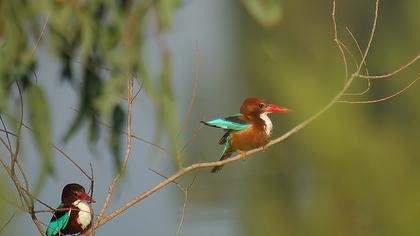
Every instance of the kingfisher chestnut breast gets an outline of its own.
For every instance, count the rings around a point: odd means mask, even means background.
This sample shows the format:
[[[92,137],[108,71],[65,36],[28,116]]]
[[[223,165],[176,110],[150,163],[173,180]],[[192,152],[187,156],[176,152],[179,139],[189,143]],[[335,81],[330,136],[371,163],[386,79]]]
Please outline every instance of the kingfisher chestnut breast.
[[[95,202],[85,191],[85,190],[80,184],[72,183],[68,184],[63,188],[61,198],[61,203],[59,207],[54,211],[54,214],[50,221],[47,228],[46,235],[49,236],[72,235],[72,234],[85,233],[90,228],[92,220],[92,212],[91,208],[90,203]]]
[[[230,157],[235,152],[248,151],[266,145],[269,141],[272,133],[273,125],[268,116],[269,113],[279,113],[288,112],[289,109],[273,104],[268,103],[265,99],[251,97],[244,100],[240,109],[240,114],[234,115],[229,117],[216,119],[205,122],[201,121],[203,123],[209,126],[224,129],[225,133],[219,141],[219,144],[224,146],[223,152],[220,161]],[[212,169],[212,173],[219,171],[223,166],[217,166]]]

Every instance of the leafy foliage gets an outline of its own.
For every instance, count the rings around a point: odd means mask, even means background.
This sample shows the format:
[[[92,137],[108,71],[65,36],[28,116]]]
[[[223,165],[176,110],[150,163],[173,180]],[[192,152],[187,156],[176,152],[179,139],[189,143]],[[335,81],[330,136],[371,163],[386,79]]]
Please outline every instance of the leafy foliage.
[[[37,59],[36,55],[38,42],[47,42],[49,50],[58,57],[61,65],[61,75],[59,79],[75,88],[79,95],[79,102],[75,116],[63,138],[66,142],[86,123],[89,128],[88,141],[97,142],[102,128],[98,123],[98,119],[107,121],[111,124],[109,146],[118,168],[121,152],[120,132],[125,122],[126,114],[121,104],[124,100],[127,81],[135,77],[144,87],[144,91],[155,101],[159,124],[157,128],[157,141],[161,140],[162,134],[167,133],[172,152],[175,157],[178,149],[176,130],[175,98],[172,91],[170,54],[167,49],[163,49],[161,73],[155,78],[150,76],[144,50],[145,25],[149,21],[156,21],[160,32],[168,30],[171,26],[174,13],[180,6],[180,0],[158,0],[134,1],[130,0],[108,1],[65,1],[61,0],[53,1],[43,0],[39,1],[5,0],[0,2],[0,82],[0,112],[9,113],[8,101],[11,96],[11,87],[16,80],[25,84],[28,106],[23,108],[29,111],[30,123],[43,165],[42,172],[52,171],[50,146],[51,136],[49,110],[43,90],[36,82]],[[275,24],[280,18],[280,3],[276,1],[261,1],[243,0],[244,5],[263,26]],[[176,164],[181,167],[181,161],[179,156]],[[146,14],[153,11],[154,15]]]
[[[164,1],[131,1],[127,0],[115,1],[89,1],[85,2],[71,1],[10,1],[0,2],[0,36],[1,42],[0,55],[5,59],[0,61],[0,109],[4,112],[8,111],[7,102],[13,82],[25,78],[28,86],[28,107],[30,114],[30,125],[33,129],[36,142],[42,157],[42,162],[45,170],[51,170],[50,135],[50,124],[48,108],[42,89],[35,82],[34,74],[36,70],[34,53],[37,48],[32,48],[30,38],[38,39],[40,30],[37,22],[42,22],[48,17],[47,32],[43,37],[43,41],[48,41],[50,50],[60,58],[61,69],[61,79],[75,87],[80,96],[77,113],[64,136],[64,140],[69,140],[85,122],[89,124],[89,141],[94,142],[98,140],[101,128],[98,123],[98,119],[109,120],[112,125],[110,132],[110,149],[118,166],[120,155],[120,133],[126,120],[126,115],[120,104],[124,101],[127,81],[136,73],[140,76],[139,81],[147,85],[146,92],[150,94],[167,94],[166,99],[157,99],[158,105],[158,114],[163,115],[170,113],[174,118],[173,97],[168,91],[172,88],[168,66],[164,66],[161,78],[165,78],[164,85],[152,86],[154,80],[148,76],[146,61],[143,54],[144,25],[148,20],[145,14],[149,11],[157,11],[158,15],[159,29],[163,30],[170,27],[172,16],[178,4],[178,0]],[[165,64],[169,64],[170,59],[168,54]],[[162,131],[166,130],[164,125],[171,125],[165,121]],[[157,79],[158,84],[162,84],[162,79]],[[74,62],[79,62],[81,66],[75,66]],[[30,30],[24,28],[31,25]],[[162,96],[153,96],[157,98]]]
[[[245,7],[258,23],[265,27],[271,27],[277,24],[281,20],[282,16],[282,0],[242,0]]]

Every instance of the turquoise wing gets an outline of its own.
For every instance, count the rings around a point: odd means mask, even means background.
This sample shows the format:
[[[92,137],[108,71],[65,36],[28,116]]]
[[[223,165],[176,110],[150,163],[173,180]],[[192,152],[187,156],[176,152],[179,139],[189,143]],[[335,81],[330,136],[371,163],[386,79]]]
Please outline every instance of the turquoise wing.
[[[214,127],[221,128],[229,130],[233,130],[238,131],[248,128],[250,125],[246,122],[240,119],[239,116],[232,116],[230,117],[217,119],[206,122],[202,122],[205,124]]]
[[[69,211],[60,217],[56,219],[52,219],[49,224],[46,232],[47,236],[53,236],[58,235],[61,229],[65,228],[68,223],[70,216],[71,211]]]

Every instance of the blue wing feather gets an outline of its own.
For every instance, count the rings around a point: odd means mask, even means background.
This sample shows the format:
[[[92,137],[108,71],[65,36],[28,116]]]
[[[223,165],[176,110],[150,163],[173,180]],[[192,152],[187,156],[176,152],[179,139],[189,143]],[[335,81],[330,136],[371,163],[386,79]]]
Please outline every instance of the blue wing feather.
[[[217,119],[206,122],[203,122],[204,124],[215,127],[230,130],[234,130],[239,131],[247,128],[251,125],[244,121],[239,118],[241,116],[232,116],[230,117]]]
[[[68,223],[70,216],[71,211],[68,211],[62,216],[56,219],[50,221],[49,225],[48,223],[47,233],[46,231],[47,236],[52,236],[59,235],[59,232],[64,228],[65,228]]]

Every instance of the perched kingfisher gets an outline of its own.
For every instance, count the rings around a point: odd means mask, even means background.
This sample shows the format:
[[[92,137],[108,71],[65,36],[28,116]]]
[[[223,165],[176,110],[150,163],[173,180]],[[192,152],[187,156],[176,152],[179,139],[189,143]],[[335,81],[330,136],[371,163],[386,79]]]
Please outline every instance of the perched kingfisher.
[[[54,214],[49,223],[46,233],[47,236],[55,236],[68,235],[82,233],[86,232],[90,227],[92,219],[92,213],[90,203],[95,202],[85,191],[85,190],[80,184],[72,183],[68,184],[63,188],[61,198],[61,203],[58,208],[54,212]]]
[[[223,129],[226,131],[219,141],[219,145],[224,145],[224,149],[220,161],[230,157],[235,152],[248,151],[266,145],[269,141],[272,131],[273,125],[268,116],[269,113],[277,113],[288,112],[288,109],[274,104],[269,104],[263,99],[251,97],[244,100],[240,109],[240,114],[224,118],[217,119],[206,122],[202,121],[201,122],[209,126]],[[219,171],[223,166],[217,166],[212,169],[212,173]]]

